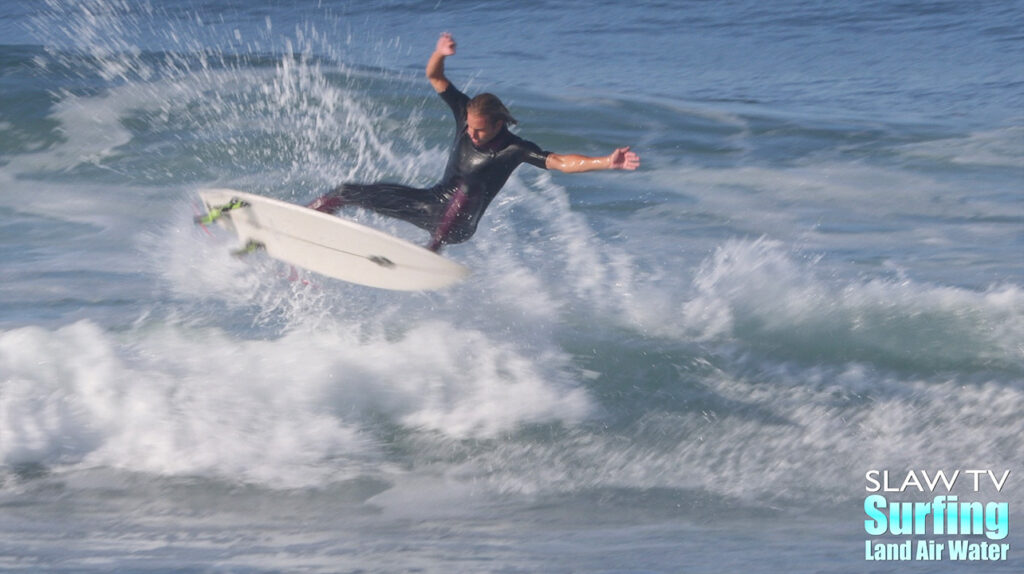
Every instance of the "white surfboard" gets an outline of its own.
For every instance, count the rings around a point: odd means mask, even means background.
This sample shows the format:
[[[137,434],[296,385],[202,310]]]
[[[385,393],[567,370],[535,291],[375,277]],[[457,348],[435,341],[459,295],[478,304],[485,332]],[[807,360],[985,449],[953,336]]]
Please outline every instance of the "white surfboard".
[[[229,189],[205,189],[198,192],[210,214],[220,214],[215,220],[238,235],[244,245],[256,247],[275,259],[330,277],[353,283],[386,289],[413,291],[443,288],[461,280],[470,273],[467,268],[434,252],[378,230],[292,203]]]

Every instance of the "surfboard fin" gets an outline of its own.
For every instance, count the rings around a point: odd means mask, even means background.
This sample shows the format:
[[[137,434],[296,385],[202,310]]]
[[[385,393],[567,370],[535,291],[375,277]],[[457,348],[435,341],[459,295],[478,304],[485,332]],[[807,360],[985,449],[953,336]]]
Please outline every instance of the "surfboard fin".
[[[262,250],[266,248],[264,244],[258,241],[250,239],[242,248],[232,252],[232,255],[236,257],[243,257]]]
[[[214,223],[219,219],[227,212],[232,210],[250,206],[244,201],[233,197],[227,204],[220,206],[210,206],[207,214],[194,217],[195,223],[201,225],[208,225]]]

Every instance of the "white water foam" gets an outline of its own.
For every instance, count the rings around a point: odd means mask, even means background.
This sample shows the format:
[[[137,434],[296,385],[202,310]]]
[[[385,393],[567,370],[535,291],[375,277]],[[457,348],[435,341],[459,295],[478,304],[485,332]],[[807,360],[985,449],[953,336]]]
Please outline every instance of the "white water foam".
[[[934,365],[973,364],[980,367],[990,362],[1007,367],[1020,364],[1024,357],[1020,341],[1024,339],[1024,294],[1015,286],[996,286],[984,291],[928,285],[909,280],[860,280],[832,276],[828,268],[819,264],[819,259],[804,257],[769,239],[727,241],[699,266],[688,285],[685,276],[679,277],[679,291],[670,294],[663,285],[649,297],[637,297],[625,312],[643,329],[682,340],[719,341],[739,340],[758,346],[795,350],[835,361],[855,360]]]
[[[29,326],[0,333],[0,410],[4,427],[0,432],[0,461],[5,465],[101,466],[167,475],[210,475],[279,486],[298,486],[347,477],[377,456],[370,428],[378,415],[407,428],[459,438],[494,436],[525,424],[554,422],[576,424],[591,412],[590,400],[564,373],[565,357],[554,351],[546,356],[524,356],[522,350],[481,332],[436,321],[421,323],[398,335],[358,338],[341,325],[334,331],[292,332],[274,340],[241,340],[216,329],[154,324],[116,335],[86,321],[51,330]]]

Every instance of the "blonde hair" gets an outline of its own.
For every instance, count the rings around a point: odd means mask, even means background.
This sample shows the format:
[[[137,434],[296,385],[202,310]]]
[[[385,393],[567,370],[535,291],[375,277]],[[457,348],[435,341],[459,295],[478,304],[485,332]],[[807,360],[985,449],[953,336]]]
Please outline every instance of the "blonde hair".
[[[506,126],[513,126],[517,124],[517,120],[513,117],[505,106],[497,96],[489,93],[484,93],[478,95],[471,99],[467,106],[467,113],[472,113],[484,117],[492,124],[499,120],[503,120]]]

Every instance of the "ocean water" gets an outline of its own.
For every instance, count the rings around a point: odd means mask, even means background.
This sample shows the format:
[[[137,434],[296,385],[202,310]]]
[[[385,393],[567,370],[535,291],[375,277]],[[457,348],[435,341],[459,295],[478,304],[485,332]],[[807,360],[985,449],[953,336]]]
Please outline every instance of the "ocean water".
[[[1018,572],[1024,569],[1024,445],[1024,3],[1017,1],[575,1],[457,2],[8,0],[0,8],[0,572]],[[449,113],[422,76],[424,65],[440,31],[453,32],[460,50],[447,64],[448,76],[465,92],[497,92],[521,122],[517,133],[549,150],[599,155],[629,144],[643,159],[637,173],[553,174],[522,166],[492,205],[473,240],[445,252],[474,271],[469,280],[447,291],[409,294],[372,290],[308,274],[293,282],[273,260],[231,258],[232,238],[193,226],[200,188],[224,185],[300,203],[343,181],[388,180],[427,186],[441,174],[452,128]],[[874,477],[891,476],[888,501],[931,501],[948,490],[915,487],[958,470],[958,500],[1005,503],[1011,517],[1002,538],[995,522],[968,533],[868,534],[865,505]],[[1000,560],[868,560],[864,543],[1008,543]],[[418,242],[428,239],[413,227],[360,211],[344,215]]]

